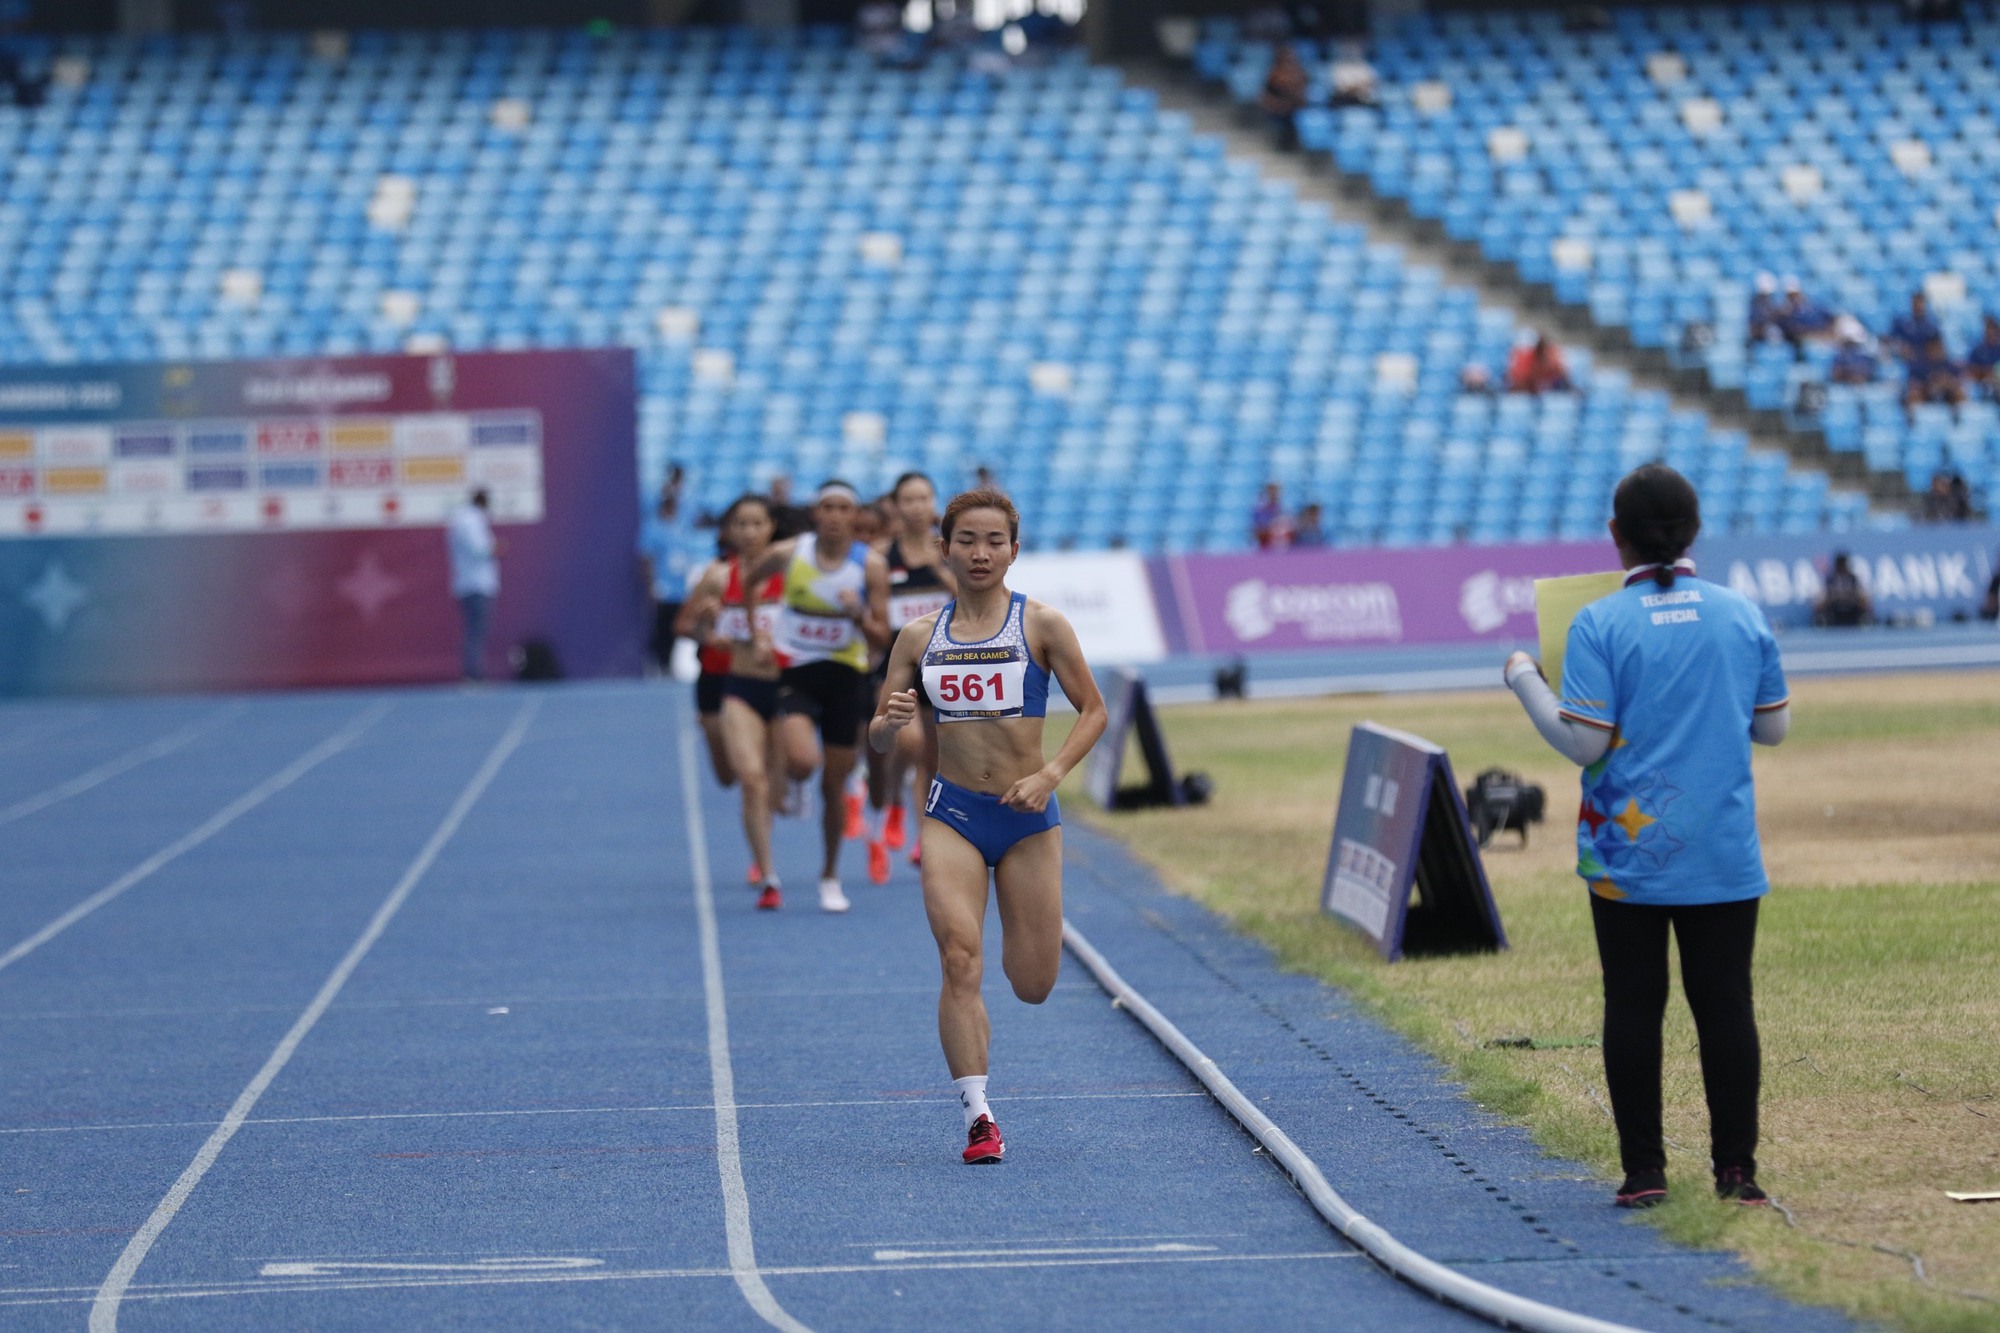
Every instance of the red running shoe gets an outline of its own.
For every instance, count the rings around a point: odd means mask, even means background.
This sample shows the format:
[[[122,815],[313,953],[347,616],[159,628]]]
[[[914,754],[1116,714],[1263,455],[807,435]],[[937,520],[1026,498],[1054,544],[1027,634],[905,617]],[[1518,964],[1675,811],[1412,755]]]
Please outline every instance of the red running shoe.
[[[906,842],[905,817],[903,805],[897,804],[890,807],[887,811],[884,828],[884,842],[889,850],[900,850]]]
[[[862,796],[850,792],[845,799],[845,823],[842,836],[848,840],[859,840],[865,835],[864,804]]]
[[[1004,1156],[1005,1147],[997,1126],[990,1117],[982,1115],[975,1122],[968,1133],[968,1144],[962,1154],[965,1164],[988,1164],[1000,1162]]]
[[[753,888],[760,885],[764,879],[761,867],[753,863],[748,869],[746,876],[746,883]]]
[[[782,905],[782,897],[778,886],[768,883],[763,889],[757,900],[756,906],[758,910],[773,911],[780,909]]]
[[[920,841],[912,843],[909,860],[912,867],[920,869],[922,862],[922,853]]]
[[[891,864],[889,847],[885,841],[871,841],[868,845],[868,876],[872,884],[883,885],[888,883],[891,875]]]

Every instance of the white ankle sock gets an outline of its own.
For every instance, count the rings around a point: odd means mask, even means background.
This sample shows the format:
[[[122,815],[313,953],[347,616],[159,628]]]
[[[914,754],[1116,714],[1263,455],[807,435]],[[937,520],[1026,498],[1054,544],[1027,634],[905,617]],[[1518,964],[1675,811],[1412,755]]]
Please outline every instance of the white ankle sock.
[[[991,1116],[986,1096],[988,1076],[980,1075],[956,1079],[952,1082],[961,1104],[966,1130],[970,1129],[980,1116]]]

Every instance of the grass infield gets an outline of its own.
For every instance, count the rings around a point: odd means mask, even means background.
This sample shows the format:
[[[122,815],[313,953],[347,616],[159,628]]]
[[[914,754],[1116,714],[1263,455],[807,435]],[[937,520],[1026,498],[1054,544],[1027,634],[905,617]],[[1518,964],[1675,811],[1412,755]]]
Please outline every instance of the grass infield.
[[[1665,1101],[1673,1199],[1649,1216],[1677,1241],[1736,1250],[1786,1293],[1914,1331],[2000,1329],[2000,1204],[1954,1203],[1945,1190],[2000,1190],[2000,673],[1964,673],[1799,681],[1787,744],[1756,754],[1760,829],[1774,890],[1762,910],[1755,975],[1765,1063],[1759,1179],[1791,1215],[1721,1206],[1710,1197],[1705,1114],[1693,1030],[1676,980],[1666,1031]],[[1577,770],[1541,743],[1510,694],[1492,691],[1200,705],[1169,710],[1163,720],[1177,768],[1210,773],[1216,798],[1203,809],[1105,814],[1073,795],[1073,809],[1129,845],[1176,890],[1195,897],[1274,949],[1283,964],[1341,987],[1456,1070],[1480,1105],[1528,1127],[1545,1147],[1603,1171],[1607,1205],[1618,1162],[1595,1037],[1601,1020],[1600,981],[1585,892],[1573,871]],[[1484,858],[1512,948],[1505,953],[1383,963],[1367,942],[1317,909],[1350,726],[1365,719],[1411,731],[1447,747],[1461,788],[1483,767],[1504,765],[1548,789],[1550,817],[1523,849],[1506,833]]]

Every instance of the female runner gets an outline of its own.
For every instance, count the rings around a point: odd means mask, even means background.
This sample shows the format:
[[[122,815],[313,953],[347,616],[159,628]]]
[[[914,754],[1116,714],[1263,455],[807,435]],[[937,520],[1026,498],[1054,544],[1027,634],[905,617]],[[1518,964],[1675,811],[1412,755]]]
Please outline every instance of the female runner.
[[[990,875],[996,893],[1003,936],[1003,968],[1018,998],[1038,1005],[1052,990],[1059,967],[1062,935],[1060,811],[1054,791],[1106,728],[1106,710],[1070,624],[1058,611],[1008,590],[1004,577],[1018,554],[1019,518],[1010,501],[996,490],[977,490],[954,497],[941,520],[946,563],[956,580],[957,597],[940,611],[913,621],[897,636],[869,740],[876,753],[887,753],[913,720],[936,747],[939,773],[930,785],[922,831],[922,878],[926,909],[942,963],[939,1033],[969,1139],[961,1157],[967,1164],[999,1162],[1005,1147],[986,1100],[990,1023],[981,997],[983,926]],[[1049,681],[1052,674],[1080,714],[1054,761],[1044,761],[1042,739]],[[919,715],[918,681],[933,704],[929,717]]]
[[[776,575],[783,605],[776,632],[786,776],[797,783],[821,773],[823,859],[818,889],[822,911],[844,914],[850,906],[838,877],[838,858],[845,831],[844,797],[847,780],[859,760],[859,736],[868,713],[867,679],[870,645],[886,642],[887,571],[882,557],[853,539],[852,526],[860,501],[850,484],[835,479],[821,484],[812,512],[813,530],[777,544],[744,565],[756,587],[748,604],[755,614],[764,596],[764,575]]]
[[[774,524],[770,503],[762,496],[746,495],[735,501],[724,514],[720,527],[734,555],[710,568],[693,595],[714,619],[703,635],[728,642],[729,658],[720,704],[720,727],[728,762],[741,786],[742,820],[751,858],[753,882],[760,882],[759,910],[777,910],[783,898],[771,854],[772,810],[776,800],[774,785],[783,775],[769,760],[778,721],[779,665],[770,644],[779,608],[775,600],[782,592],[782,574],[767,580],[754,625],[745,599],[742,570],[759,562],[771,546]]]
[[[736,773],[729,759],[721,715],[721,706],[731,658],[731,643],[715,629],[720,608],[720,589],[726,586],[729,546],[726,538],[718,540],[718,554],[697,576],[671,630],[675,636],[693,639],[699,644],[697,655],[699,671],[693,687],[699,722],[709,749],[713,770],[720,785],[727,790],[736,783]]]
[[[899,477],[887,498],[894,531],[886,550],[890,588],[888,610],[890,633],[895,634],[914,621],[937,612],[950,600],[956,584],[945,566],[934,485],[924,473],[910,472]],[[871,824],[869,830],[869,874],[874,883],[886,883],[890,875],[890,853],[906,844],[906,803],[911,788],[927,792],[932,766],[921,729],[905,729],[888,755],[870,757]],[[886,675],[886,656],[873,681],[877,698]],[[912,841],[911,862],[921,864],[921,839]]]
[[[1559,698],[1527,653],[1512,654],[1503,673],[1543,738],[1583,769],[1578,870],[1587,887],[1604,983],[1603,1059],[1626,1179],[1614,1198],[1619,1207],[1651,1207],[1667,1195],[1662,1122],[1662,1021],[1669,991],[1668,934],[1677,939],[1684,990],[1694,1018],[1711,1127],[1711,1159],[1717,1196],[1750,1206],[1769,1203],[1755,1178],[1761,1053],[1752,998],[1752,964],[1760,899],[1769,889],[1755,820],[1751,745],[1778,745],[1789,731],[1788,693],[1776,642],[1760,608],[1730,588],[1698,579],[1686,553],[1701,528],[1698,498],[1686,479],[1664,464],[1647,464],[1616,487],[1610,532],[1627,574],[1623,589],[1582,608],[1568,632]]]

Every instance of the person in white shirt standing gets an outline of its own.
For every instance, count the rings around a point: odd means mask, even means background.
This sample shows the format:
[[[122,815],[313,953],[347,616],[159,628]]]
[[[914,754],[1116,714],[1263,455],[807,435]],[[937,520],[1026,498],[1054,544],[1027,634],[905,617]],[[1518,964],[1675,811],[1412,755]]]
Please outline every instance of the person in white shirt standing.
[[[451,572],[451,590],[461,609],[463,622],[462,673],[464,681],[483,681],[487,634],[492,604],[499,590],[499,546],[489,517],[489,493],[482,487],[473,491],[467,502],[454,510],[448,522],[447,533]]]

